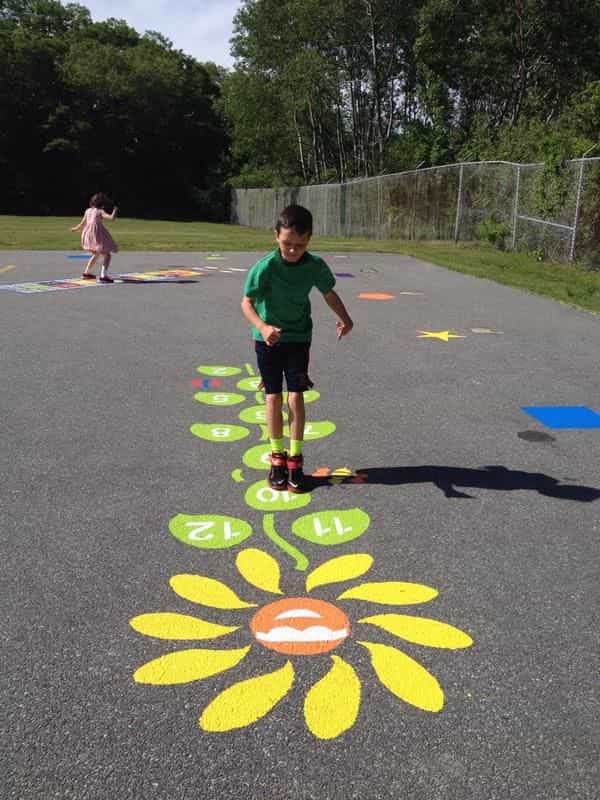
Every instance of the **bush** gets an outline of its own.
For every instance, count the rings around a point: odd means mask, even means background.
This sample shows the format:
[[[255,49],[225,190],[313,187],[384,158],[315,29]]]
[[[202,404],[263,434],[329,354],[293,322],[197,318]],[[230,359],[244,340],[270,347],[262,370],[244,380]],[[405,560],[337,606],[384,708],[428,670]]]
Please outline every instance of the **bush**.
[[[501,251],[506,249],[506,240],[511,234],[511,229],[505,224],[499,221],[493,213],[485,221],[478,226],[478,235],[480,239],[486,240]]]

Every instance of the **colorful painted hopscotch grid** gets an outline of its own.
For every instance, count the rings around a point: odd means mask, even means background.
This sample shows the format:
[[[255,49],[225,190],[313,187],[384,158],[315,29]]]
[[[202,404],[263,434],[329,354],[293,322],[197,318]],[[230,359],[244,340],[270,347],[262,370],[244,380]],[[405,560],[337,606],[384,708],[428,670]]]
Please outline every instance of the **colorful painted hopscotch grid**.
[[[131,282],[140,283],[195,282],[195,279],[206,274],[201,268],[190,268],[188,269],[177,269],[157,270],[134,273],[127,273],[115,276],[115,283]],[[87,280],[80,278],[68,278],[64,279],[0,285],[0,291],[22,294],[32,294],[87,287],[107,286],[111,284],[102,284],[92,280]]]
[[[25,283],[0,285],[0,292],[13,292],[19,294],[35,294],[79,288],[89,286],[98,286],[95,281],[91,281],[82,279],[66,279],[62,280],[55,280]]]
[[[555,429],[583,429],[600,428],[600,414],[584,406],[522,406],[522,410],[546,426]]]

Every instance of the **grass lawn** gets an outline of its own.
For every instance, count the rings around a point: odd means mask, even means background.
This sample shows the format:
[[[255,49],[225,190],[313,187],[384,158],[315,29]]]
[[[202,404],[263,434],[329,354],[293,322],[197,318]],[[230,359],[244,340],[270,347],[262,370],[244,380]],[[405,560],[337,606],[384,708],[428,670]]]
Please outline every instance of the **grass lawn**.
[[[590,271],[577,266],[537,261],[535,257],[522,253],[507,253],[479,243],[427,242],[410,242],[394,240],[339,239],[314,236],[312,247],[316,251],[399,253],[415,257],[460,272],[489,279],[507,285],[548,296],[571,305],[600,313],[600,272]],[[123,251],[217,252],[222,251],[245,251],[266,252],[273,247],[273,233],[231,225],[207,223],[189,223],[118,218],[114,223],[107,223]],[[78,223],[80,218],[0,216],[0,250],[54,250],[77,251],[79,247],[79,234],[70,232],[69,228]]]

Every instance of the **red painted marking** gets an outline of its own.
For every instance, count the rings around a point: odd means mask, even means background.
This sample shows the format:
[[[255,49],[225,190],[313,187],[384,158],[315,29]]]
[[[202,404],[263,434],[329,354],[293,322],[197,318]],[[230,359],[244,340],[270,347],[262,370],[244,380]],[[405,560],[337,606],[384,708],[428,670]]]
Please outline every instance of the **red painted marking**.
[[[222,385],[222,381],[219,379],[214,378],[209,381],[210,388],[218,388]]]
[[[198,379],[193,379],[195,380],[191,380],[191,385],[194,387],[202,387],[203,385],[203,381]]]
[[[359,293],[359,298],[367,299],[372,300],[385,300],[394,299],[395,297],[394,295],[383,293]]]

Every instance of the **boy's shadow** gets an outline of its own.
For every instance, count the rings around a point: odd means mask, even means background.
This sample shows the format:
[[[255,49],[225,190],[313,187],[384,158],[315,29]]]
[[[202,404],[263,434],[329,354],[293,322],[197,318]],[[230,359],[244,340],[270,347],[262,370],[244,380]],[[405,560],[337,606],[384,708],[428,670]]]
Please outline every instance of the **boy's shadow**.
[[[500,491],[532,490],[546,496],[583,502],[591,502],[600,498],[600,489],[578,485],[563,485],[556,479],[542,473],[534,473],[508,469],[501,465],[485,466],[479,469],[429,465],[418,466],[378,467],[357,469],[353,475],[340,479],[330,476],[310,476],[314,488],[340,483],[394,485],[401,485],[415,483],[432,483],[437,487],[449,498],[472,498],[472,495],[457,490],[455,486],[481,488]]]

